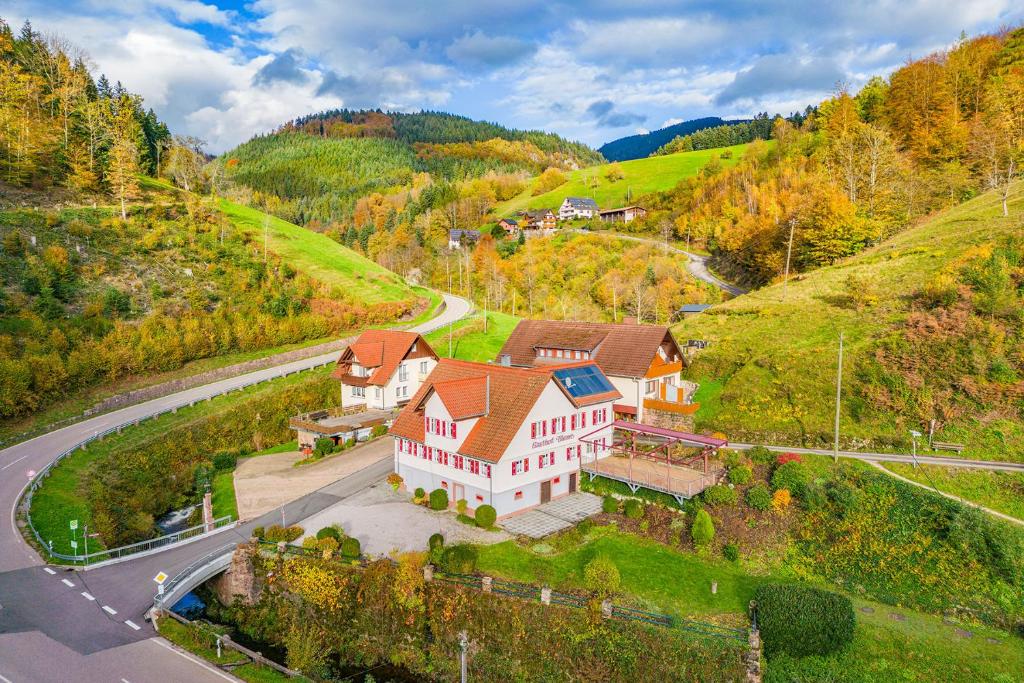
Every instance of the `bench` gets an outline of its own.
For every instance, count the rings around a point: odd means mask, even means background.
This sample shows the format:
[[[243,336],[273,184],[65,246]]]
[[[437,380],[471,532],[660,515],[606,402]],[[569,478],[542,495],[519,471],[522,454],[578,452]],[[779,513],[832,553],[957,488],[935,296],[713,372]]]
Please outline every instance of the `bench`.
[[[933,441],[931,445],[933,450],[938,450],[953,451],[959,454],[966,448],[963,444]]]

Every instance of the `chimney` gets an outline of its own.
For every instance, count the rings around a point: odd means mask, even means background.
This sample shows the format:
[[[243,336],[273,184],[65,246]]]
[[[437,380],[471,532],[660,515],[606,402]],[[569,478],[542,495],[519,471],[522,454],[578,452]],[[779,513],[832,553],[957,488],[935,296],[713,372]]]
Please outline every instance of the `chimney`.
[[[506,367],[511,367],[511,354],[502,354],[499,358],[499,365]]]

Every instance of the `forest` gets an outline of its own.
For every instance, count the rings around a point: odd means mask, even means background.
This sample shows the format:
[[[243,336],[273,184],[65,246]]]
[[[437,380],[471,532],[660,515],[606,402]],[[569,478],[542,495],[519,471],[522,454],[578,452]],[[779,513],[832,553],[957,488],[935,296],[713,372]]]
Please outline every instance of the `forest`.
[[[728,169],[712,160],[699,176],[685,180],[672,190],[650,197],[651,213],[634,228],[654,231],[671,221],[679,238],[706,245],[721,272],[755,287],[780,279],[788,268],[796,273],[836,262],[899,231],[920,218],[988,190],[997,190],[1002,197],[1004,217],[1011,183],[1021,172],[1024,156],[1024,28],[960,40],[951,49],[906,64],[887,79],[872,78],[856,94],[841,90],[809,113],[799,126],[778,117],[773,122],[774,145],[752,144],[740,164]]]
[[[685,135],[677,136],[654,152],[653,155],[662,155],[706,149],[721,148],[771,138],[774,118],[765,113],[759,113],[752,120],[701,129]],[[805,117],[813,110],[809,107],[807,112],[790,116],[787,120],[799,126]]]

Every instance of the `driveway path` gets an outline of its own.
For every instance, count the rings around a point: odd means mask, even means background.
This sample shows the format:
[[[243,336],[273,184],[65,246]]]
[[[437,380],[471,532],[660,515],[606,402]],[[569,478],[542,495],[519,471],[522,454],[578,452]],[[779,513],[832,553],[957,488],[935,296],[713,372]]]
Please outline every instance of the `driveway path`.
[[[330,363],[338,356],[333,352],[230,378],[110,412],[25,441],[0,451],[0,509],[8,510],[7,521],[0,523],[0,683],[36,681],[131,681],[223,681],[226,675],[191,663],[157,638],[141,618],[153,594],[152,576],[162,570],[173,576],[196,558],[235,538],[248,538],[249,525],[134,561],[88,572],[64,573],[63,569],[44,567],[42,559],[23,539],[17,525],[15,506],[31,477],[62,453],[98,433],[251,384]],[[294,522],[339,500],[329,486],[287,506],[285,515]],[[465,316],[472,309],[469,302],[459,297],[444,294],[446,308],[438,317],[410,329],[424,334]],[[386,460],[339,482],[340,487],[363,487],[388,472],[391,464]]]

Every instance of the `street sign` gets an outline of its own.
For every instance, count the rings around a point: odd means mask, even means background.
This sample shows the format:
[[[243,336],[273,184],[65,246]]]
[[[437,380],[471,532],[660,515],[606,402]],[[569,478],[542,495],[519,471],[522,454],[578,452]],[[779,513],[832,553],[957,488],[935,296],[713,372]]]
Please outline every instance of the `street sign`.
[[[153,580],[157,583],[162,585],[167,579],[168,575],[162,571],[155,576]]]
[[[78,520],[76,519],[70,521],[70,529],[73,530],[77,530],[78,526]]]
[[[73,550],[76,550],[77,548],[77,541],[72,540],[70,543]]]

